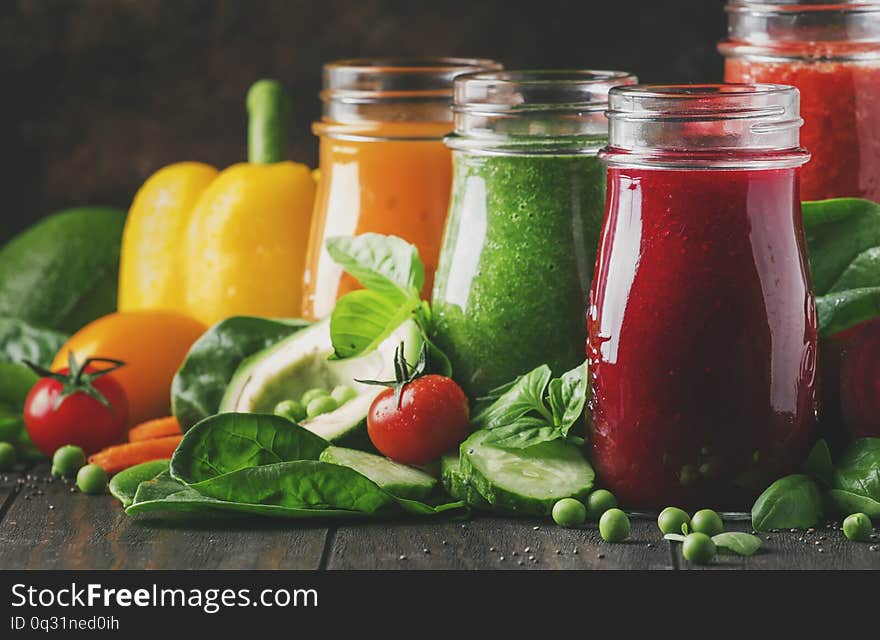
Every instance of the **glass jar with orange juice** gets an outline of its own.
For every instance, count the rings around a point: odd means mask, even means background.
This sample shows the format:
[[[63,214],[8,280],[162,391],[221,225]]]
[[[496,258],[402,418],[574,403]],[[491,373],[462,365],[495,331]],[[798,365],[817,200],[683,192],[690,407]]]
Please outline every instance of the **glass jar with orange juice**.
[[[430,293],[437,264],[450,195],[452,172],[450,150],[443,144],[443,136],[451,130],[452,113],[450,107],[453,79],[460,74],[486,69],[501,69],[500,65],[490,60],[453,58],[349,59],[330,63],[324,66],[323,114],[312,130],[320,139],[320,175],[306,263],[303,316],[313,320],[330,314],[338,297],[358,287],[358,282],[343,272],[326,251],[325,238],[372,232],[399,236],[416,245],[426,268],[425,296]]]

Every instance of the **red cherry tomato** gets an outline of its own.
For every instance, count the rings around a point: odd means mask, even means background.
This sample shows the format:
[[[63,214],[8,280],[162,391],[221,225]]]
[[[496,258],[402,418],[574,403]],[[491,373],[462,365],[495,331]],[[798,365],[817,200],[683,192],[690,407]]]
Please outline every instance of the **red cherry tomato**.
[[[44,377],[32,388],[25,402],[24,418],[27,431],[30,438],[40,451],[50,457],[61,446],[70,444],[81,447],[87,455],[123,440],[128,420],[128,403],[124,390],[110,372],[92,379],[84,388],[70,389],[68,395],[59,401],[65,390],[65,382],[54,377]],[[90,389],[103,397],[110,406],[105,406],[94,394],[82,389]],[[62,378],[69,375],[69,369],[65,368],[57,372]],[[88,374],[100,370],[93,367],[87,367],[84,372]]]
[[[467,435],[469,419],[468,401],[462,389],[450,378],[432,374],[417,378],[403,386],[399,407],[392,388],[384,391],[373,401],[367,419],[368,434],[375,447],[385,456],[405,464],[425,464],[432,461],[464,440]]]

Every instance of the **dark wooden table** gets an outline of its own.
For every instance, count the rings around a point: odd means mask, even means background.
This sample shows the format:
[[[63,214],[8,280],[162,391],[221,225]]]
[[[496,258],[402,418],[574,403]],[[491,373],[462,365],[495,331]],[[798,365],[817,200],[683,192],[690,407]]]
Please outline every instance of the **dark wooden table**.
[[[679,546],[663,541],[652,519],[634,519],[631,539],[621,544],[602,543],[595,526],[563,530],[550,522],[477,517],[467,521],[427,521],[312,524],[255,518],[206,519],[174,514],[127,516],[112,496],[87,496],[71,490],[71,484],[57,479],[50,481],[47,464],[27,472],[0,474],[0,569],[496,569],[650,569],[673,570],[698,568],[681,559]],[[719,556],[707,569],[880,569],[880,538],[867,543],[846,542],[839,528],[824,526],[814,531],[788,531],[764,534],[764,549],[752,558]],[[728,529],[749,531],[748,522],[729,522]]]

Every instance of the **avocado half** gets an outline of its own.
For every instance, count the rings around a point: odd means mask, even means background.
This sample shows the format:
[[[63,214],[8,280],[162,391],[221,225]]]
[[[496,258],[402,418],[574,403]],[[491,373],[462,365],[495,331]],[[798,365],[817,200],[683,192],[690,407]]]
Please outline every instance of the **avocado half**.
[[[340,384],[354,388],[358,395],[334,411],[303,421],[300,425],[334,444],[356,448],[370,448],[366,429],[366,417],[373,400],[383,391],[382,387],[358,383],[355,379],[372,380],[392,380],[394,376],[394,352],[402,342],[407,362],[416,363],[423,341],[421,332],[415,320],[409,319],[398,326],[373,350],[359,356],[342,360],[332,359],[334,351],[330,337],[329,319],[325,319],[246,359],[237,370],[226,390],[220,408],[220,412],[271,413],[279,401],[300,398],[304,392],[315,387],[330,389]]]

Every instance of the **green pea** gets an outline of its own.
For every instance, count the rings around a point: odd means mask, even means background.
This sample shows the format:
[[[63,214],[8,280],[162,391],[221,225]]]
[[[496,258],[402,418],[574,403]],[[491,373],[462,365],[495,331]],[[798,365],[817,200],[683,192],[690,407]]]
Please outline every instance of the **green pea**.
[[[582,525],[586,521],[587,515],[587,510],[583,503],[573,498],[565,498],[556,502],[552,509],[552,517],[555,523],[563,527],[574,527]]]
[[[308,390],[302,395],[300,399],[300,403],[304,406],[308,406],[314,399],[321,397],[329,396],[328,390],[321,388],[313,388]]]
[[[6,471],[11,470],[17,461],[17,457],[15,449],[9,442],[0,442],[0,471]]]
[[[691,520],[687,512],[677,507],[667,507],[659,514],[658,521],[658,526],[661,532],[665,534],[671,533],[678,534],[682,533],[682,525],[687,524],[690,528]]]
[[[285,400],[278,403],[273,410],[274,414],[288,419],[294,422],[298,422],[302,420],[306,417],[306,409],[301,403],[295,400]]]
[[[82,448],[72,445],[64,445],[56,450],[53,456],[51,472],[53,476],[73,476],[86,462],[86,457]]]
[[[330,395],[340,407],[357,396],[357,391],[346,385],[339,385],[333,389]]]
[[[325,395],[313,399],[312,401],[308,403],[306,410],[307,417],[312,418],[335,410],[338,406],[335,400],[331,396]]]
[[[714,511],[710,509],[703,509],[696,512],[691,519],[691,524],[690,528],[694,532],[702,533],[710,537],[724,532],[724,527],[723,522],[719,515]]]
[[[843,530],[845,535],[849,540],[860,541],[868,541],[873,531],[873,524],[869,517],[863,513],[855,513],[847,517],[843,523]]]
[[[97,465],[93,464],[87,464],[79,469],[76,478],[77,485],[81,492],[88,494],[100,494],[106,491],[108,482],[108,478],[104,469]]]
[[[682,553],[685,559],[696,564],[706,564],[712,560],[716,553],[716,546],[712,539],[704,533],[696,532],[687,535],[684,540],[682,546]]]
[[[618,502],[616,498],[610,491],[603,489],[599,489],[589,494],[586,503],[587,518],[591,521],[597,521],[607,511],[618,506]]]
[[[608,542],[620,542],[624,540],[629,536],[631,528],[630,522],[626,514],[618,508],[612,508],[604,512],[599,521],[599,531],[602,538]]]

